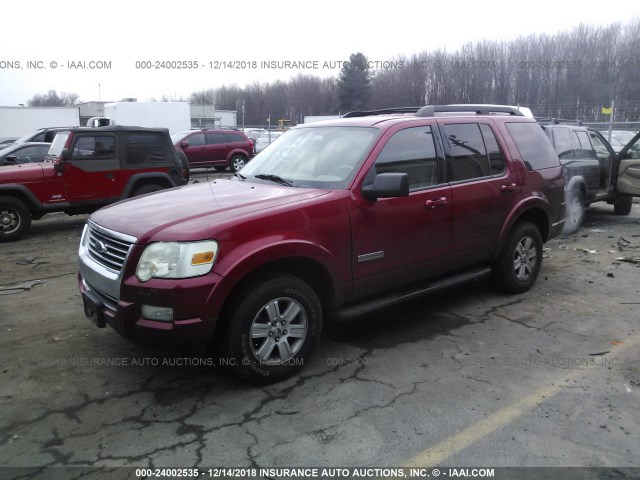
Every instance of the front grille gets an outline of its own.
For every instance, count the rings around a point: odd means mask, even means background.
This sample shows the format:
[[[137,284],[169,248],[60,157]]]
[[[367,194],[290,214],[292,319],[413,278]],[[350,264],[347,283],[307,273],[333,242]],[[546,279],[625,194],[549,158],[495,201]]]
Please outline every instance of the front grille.
[[[99,229],[95,225],[90,223],[88,234],[87,250],[90,257],[99,264],[115,272],[120,273],[124,265],[126,258],[133,243],[123,239],[117,238],[103,229]]]

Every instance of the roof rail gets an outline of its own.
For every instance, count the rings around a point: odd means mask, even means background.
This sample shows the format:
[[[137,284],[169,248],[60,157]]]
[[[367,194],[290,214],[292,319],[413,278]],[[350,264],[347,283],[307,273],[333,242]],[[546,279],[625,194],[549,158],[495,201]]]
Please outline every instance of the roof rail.
[[[466,105],[462,104],[460,105],[430,105],[422,107],[417,111],[416,115],[422,117],[433,117],[437,113],[443,113],[447,112],[456,113],[461,112],[474,113],[477,115],[489,115],[497,113],[503,113],[515,116],[525,116],[517,107],[489,105],[478,105],[472,104]]]
[[[414,114],[419,111],[422,107],[416,106],[418,107],[402,107],[382,109],[377,110],[361,111],[355,111],[349,112],[342,116],[342,118],[350,118],[368,116],[374,115],[395,114],[412,113]]]
[[[549,124],[573,124],[581,126],[584,124],[581,120],[570,119],[550,118],[537,118],[538,123]]]

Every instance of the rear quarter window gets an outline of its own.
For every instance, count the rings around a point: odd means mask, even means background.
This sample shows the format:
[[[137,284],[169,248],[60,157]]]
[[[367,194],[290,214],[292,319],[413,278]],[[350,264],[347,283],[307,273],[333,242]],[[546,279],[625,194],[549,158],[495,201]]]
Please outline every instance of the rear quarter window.
[[[514,142],[519,152],[524,163],[528,170],[540,170],[548,168],[560,167],[559,159],[550,141],[537,123],[523,123],[507,122],[506,127]]]
[[[133,133],[127,135],[127,149],[126,162],[128,166],[154,165],[165,165],[169,163],[165,153],[163,137],[159,135],[151,133]]]

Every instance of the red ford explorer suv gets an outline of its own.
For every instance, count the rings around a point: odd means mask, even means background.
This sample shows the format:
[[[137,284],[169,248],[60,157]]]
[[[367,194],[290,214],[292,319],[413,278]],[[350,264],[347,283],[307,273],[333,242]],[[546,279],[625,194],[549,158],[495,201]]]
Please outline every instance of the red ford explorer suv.
[[[442,288],[491,274],[500,288],[514,294],[531,288],[542,265],[542,244],[562,230],[564,220],[563,179],[558,157],[539,125],[514,108],[495,106],[431,106],[347,114],[345,118],[291,128],[232,179],[202,183],[119,203],[94,213],[84,229],[79,252],[79,282],[86,313],[100,328],[108,324],[129,339],[144,342],[207,344],[244,378],[255,383],[275,382],[295,374],[311,356],[329,312],[332,318],[349,318]]]

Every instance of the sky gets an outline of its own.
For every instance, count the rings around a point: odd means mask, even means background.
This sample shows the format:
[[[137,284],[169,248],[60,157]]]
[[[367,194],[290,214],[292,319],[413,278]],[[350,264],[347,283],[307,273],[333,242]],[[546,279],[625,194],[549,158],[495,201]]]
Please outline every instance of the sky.
[[[526,35],[567,31],[581,23],[601,26],[640,17],[640,3],[616,0],[548,1],[508,1],[500,0],[440,2],[398,0],[386,2],[332,0],[312,1],[277,0],[272,2],[246,0],[241,2],[188,0],[173,2],[140,0],[91,2],[84,0],[33,1],[22,0],[2,3],[2,38],[0,42],[0,105],[23,105],[34,95],[53,91],[78,93],[81,101],[114,101],[131,97],[141,100],[160,99],[164,94],[173,98],[224,85],[239,85],[286,80],[300,73],[325,77],[339,75],[339,62],[347,60],[352,53],[363,52],[376,66],[391,58],[436,49],[456,50],[466,43],[483,40],[507,40]],[[302,70],[282,62],[302,62]]]

